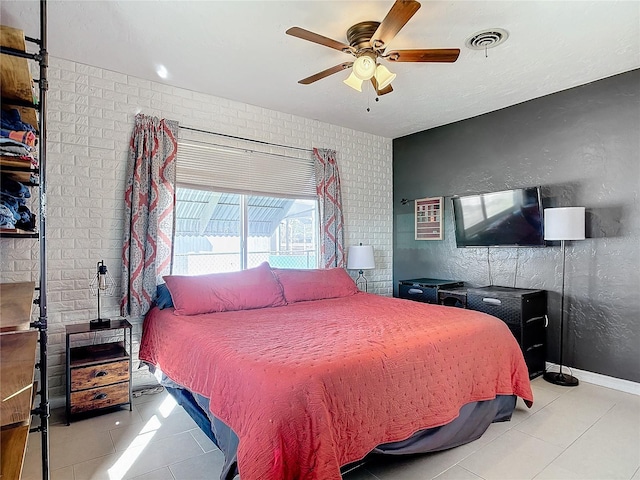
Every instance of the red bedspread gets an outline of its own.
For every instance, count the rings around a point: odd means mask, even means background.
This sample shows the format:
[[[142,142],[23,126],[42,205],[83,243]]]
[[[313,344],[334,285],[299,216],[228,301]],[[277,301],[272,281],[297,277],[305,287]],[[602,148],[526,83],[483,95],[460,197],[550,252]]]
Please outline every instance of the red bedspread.
[[[340,479],[339,466],[361,459],[378,444],[405,439],[420,429],[442,425],[457,417],[460,407],[469,402],[491,399],[498,394],[514,394],[528,401],[533,401],[526,365],[516,340],[502,321],[478,312],[359,293],[350,297],[298,303],[282,307],[178,317],[170,310],[153,309],[145,320],[140,359],[159,366],[173,380],[210,399],[211,412],[230,426],[239,437],[238,464],[242,480]]]

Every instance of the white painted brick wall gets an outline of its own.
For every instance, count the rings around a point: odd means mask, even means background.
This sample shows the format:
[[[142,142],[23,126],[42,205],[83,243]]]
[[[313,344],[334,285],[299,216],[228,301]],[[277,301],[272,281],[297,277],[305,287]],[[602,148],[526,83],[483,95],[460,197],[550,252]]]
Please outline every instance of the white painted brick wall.
[[[47,232],[50,363],[49,374],[52,397],[62,397],[64,393],[64,324],[85,322],[96,316],[96,298],[91,296],[88,286],[99,260],[104,260],[116,282],[120,285],[124,207],[123,203],[128,146],[135,114],[139,112],[178,121],[182,125],[248,138],[304,148],[319,147],[337,150],[341,176],[347,244],[369,243],[375,247],[376,269],[367,273],[370,291],[384,295],[392,295],[392,140],[338,126],[212,96],[60,59],[51,58],[48,118],[48,201]],[[36,240],[1,239],[0,282],[37,280],[38,260],[38,245]],[[117,295],[103,301],[103,311],[110,316],[119,315],[119,287]],[[141,331],[141,319],[134,318],[134,351],[136,355]]]

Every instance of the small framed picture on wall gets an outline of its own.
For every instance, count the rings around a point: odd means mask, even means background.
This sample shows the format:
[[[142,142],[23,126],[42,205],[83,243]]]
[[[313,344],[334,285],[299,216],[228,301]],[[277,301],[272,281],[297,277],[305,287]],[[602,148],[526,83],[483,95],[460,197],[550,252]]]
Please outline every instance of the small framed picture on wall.
[[[443,240],[442,220],[443,214],[443,197],[430,197],[415,200],[415,240]]]

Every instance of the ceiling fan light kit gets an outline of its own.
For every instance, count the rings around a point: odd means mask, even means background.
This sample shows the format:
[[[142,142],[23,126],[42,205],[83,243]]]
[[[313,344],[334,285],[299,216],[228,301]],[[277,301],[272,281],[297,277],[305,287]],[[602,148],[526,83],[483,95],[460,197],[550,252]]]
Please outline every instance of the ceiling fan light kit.
[[[375,66],[373,75],[368,70],[366,74],[356,71],[355,64],[357,63],[357,59],[354,63],[353,69],[345,81],[343,80],[344,84],[349,86],[358,92],[362,92],[362,83],[366,80],[371,80],[376,91],[380,94],[386,88],[390,86],[397,76],[395,73],[390,72],[388,68],[383,65],[379,65]]]
[[[297,83],[307,85],[350,67],[352,70],[349,77],[342,82],[361,93],[363,81],[370,80],[377,94],[383,95],[393,91],[391,84],[397,76],[386,67],[378,63],[378,59],[396,62],[431,62],[452,63],[456,61],[460,53],[460,49],[423,49],[397,50],[385,54],[386,47],[417,11],[420,7],[420,3],[414,0],[396,0],[394,4],[382,22],[368,21],[358,23],[347,29],[347,38],[349,45],[297,27],[292,27],[287,30],[287,34],[350,54],[356,58],[353,62],[338,65],[301,80]]]

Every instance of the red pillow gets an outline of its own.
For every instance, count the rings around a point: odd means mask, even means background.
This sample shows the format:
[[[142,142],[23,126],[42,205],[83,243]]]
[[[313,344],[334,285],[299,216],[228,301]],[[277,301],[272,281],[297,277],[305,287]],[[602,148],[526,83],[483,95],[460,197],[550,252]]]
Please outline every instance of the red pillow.
[[[272,270],[282,286],[285,299],[288,303],[293,303],[303,301],[343,297],[353,295],[359,292],[358,288],[353,280],[344,269],[340,268],[307,270],[299,269],[276,269]]]
[[[167,276],[163,277],[171,294],[176,315],[192,315],[204,313],[272,307],[286,305],[281,288],[274,276],[268,263],[266,262],[257,267],[242,271],[194,276]]]

